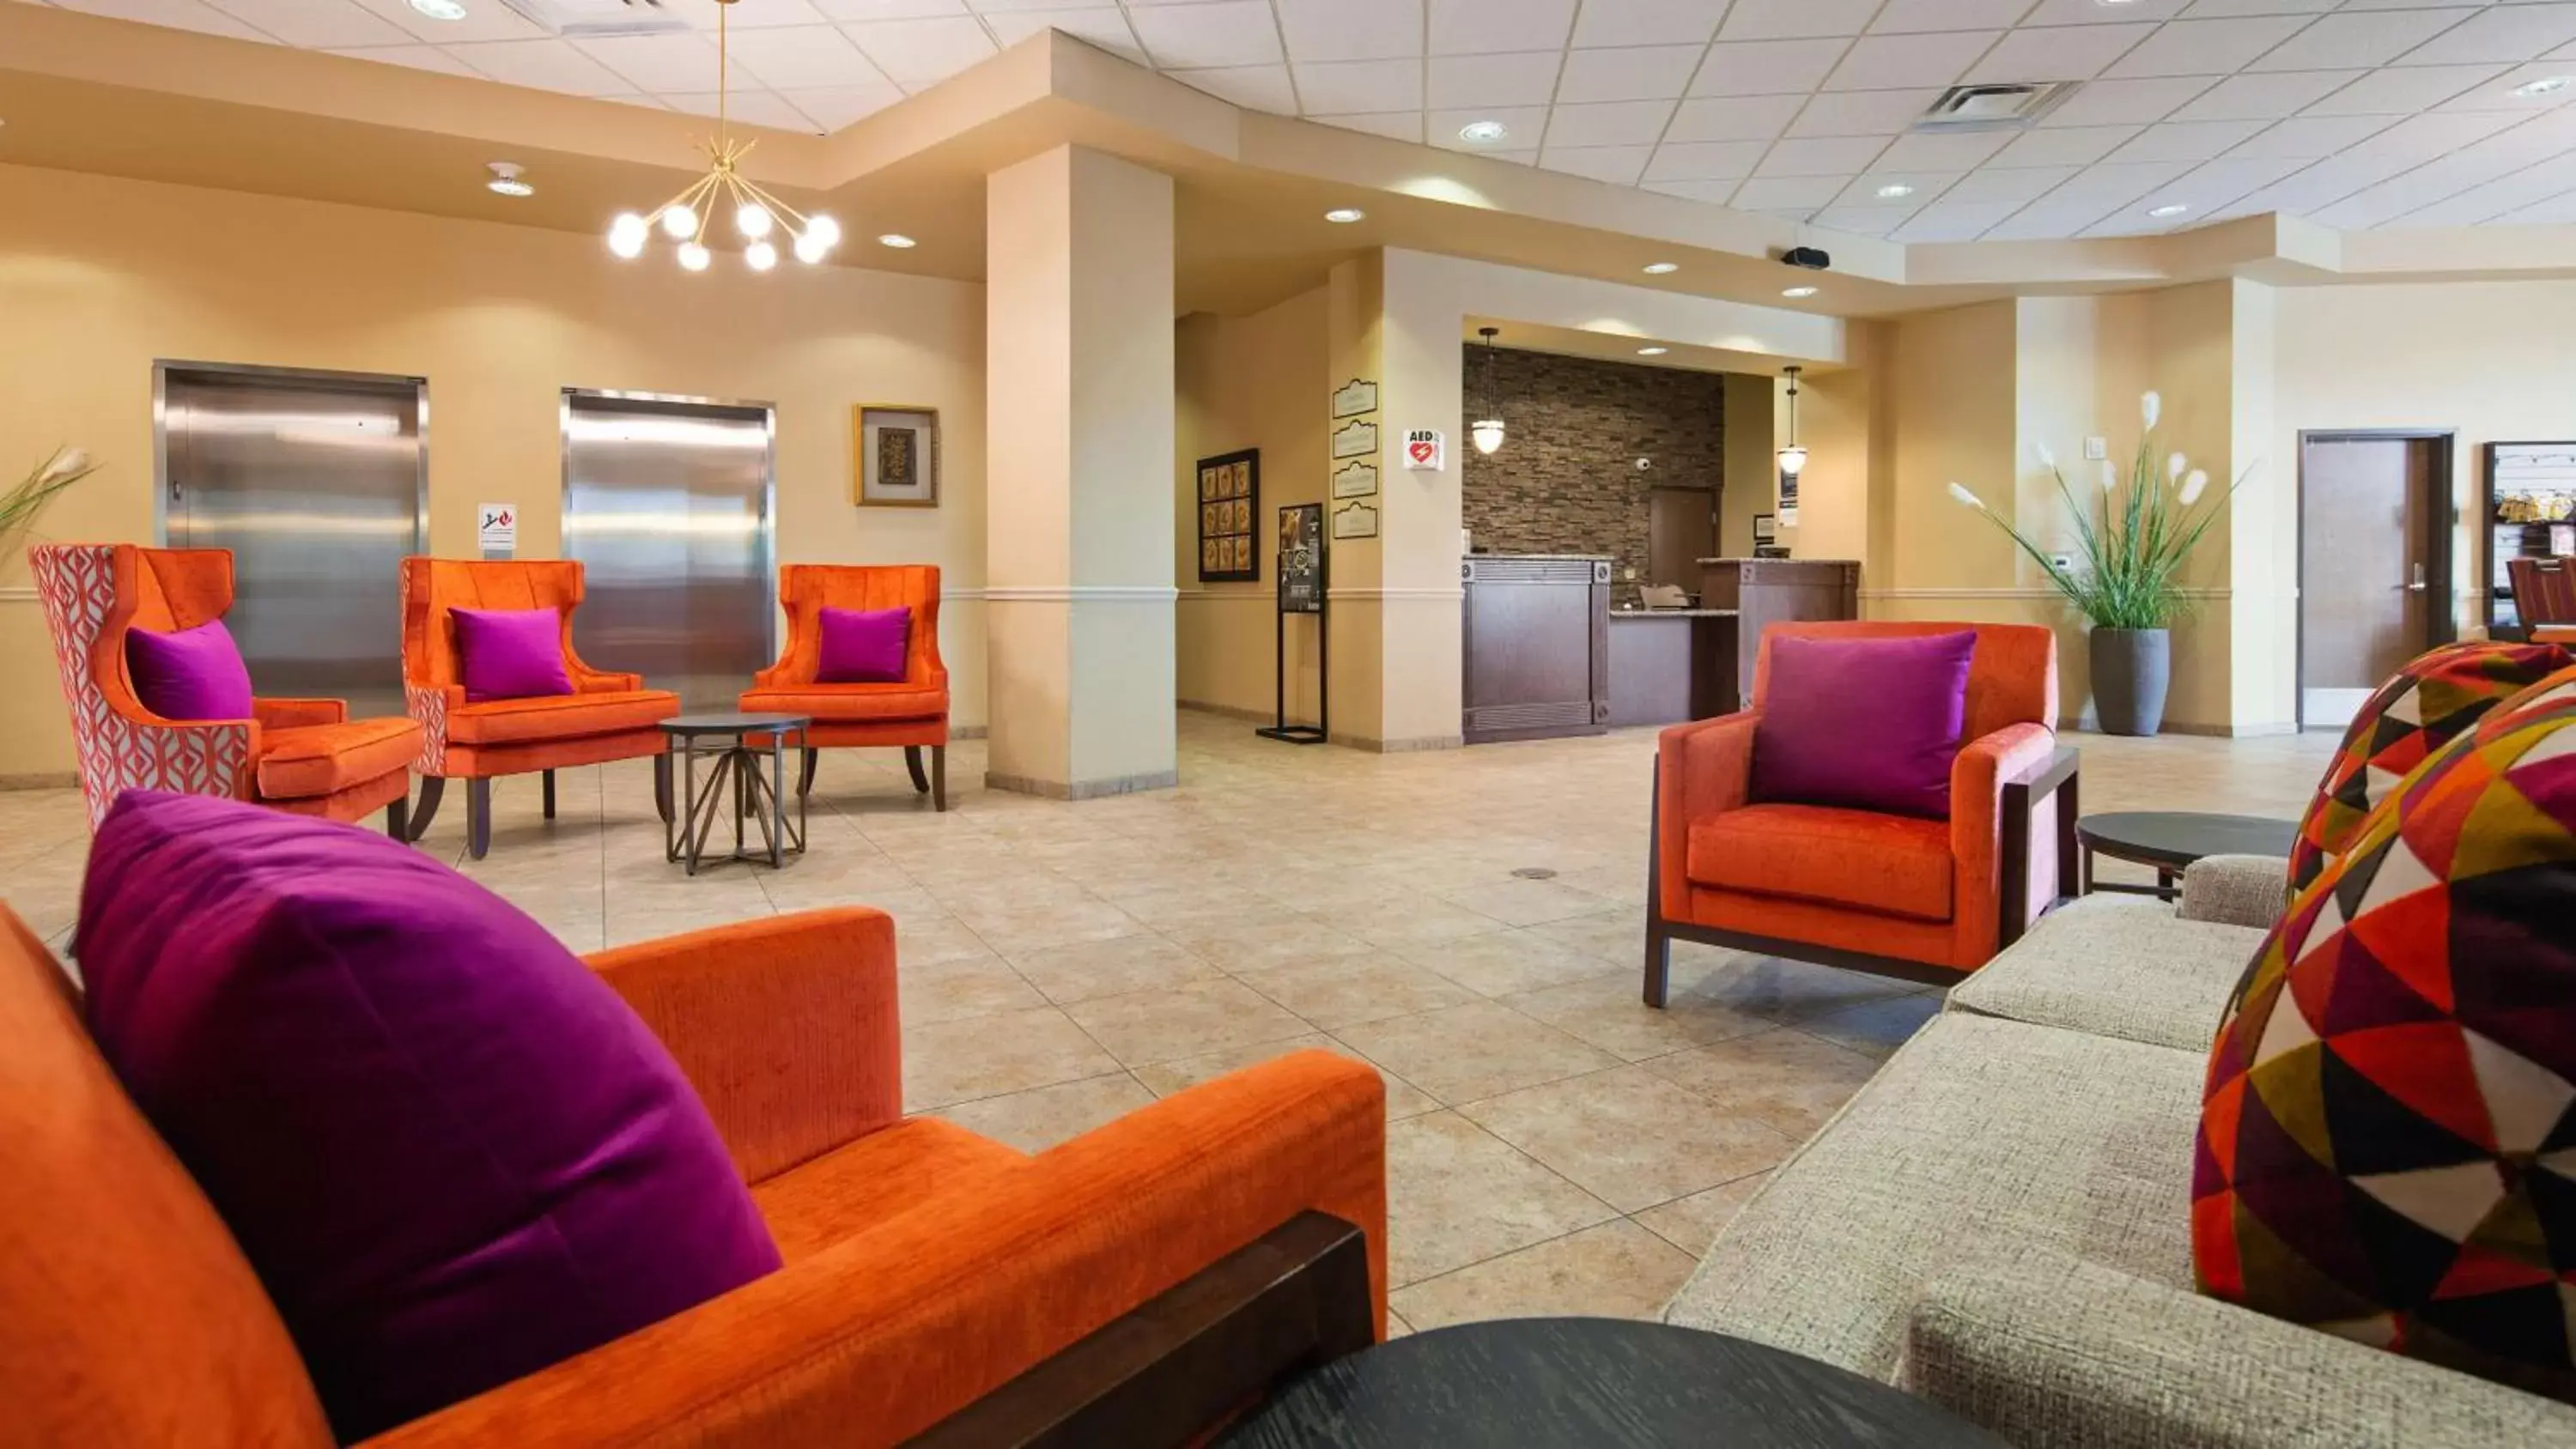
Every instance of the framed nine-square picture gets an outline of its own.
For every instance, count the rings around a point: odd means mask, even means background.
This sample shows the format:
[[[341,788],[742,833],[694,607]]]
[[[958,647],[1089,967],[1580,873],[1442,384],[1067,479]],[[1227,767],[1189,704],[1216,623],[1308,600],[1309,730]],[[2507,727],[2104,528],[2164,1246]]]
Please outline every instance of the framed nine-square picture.
[[[940,465],[937,409],[912,405],[861,404],[854,409],[855,469],[853,502],[860,506],[937,507]]]
[[[1200,459],[1196,465],[1199,532],[1200,582],[1256,582],[1260,579],[1255,534],[1259,492],[1259,455],[1257,449]]]

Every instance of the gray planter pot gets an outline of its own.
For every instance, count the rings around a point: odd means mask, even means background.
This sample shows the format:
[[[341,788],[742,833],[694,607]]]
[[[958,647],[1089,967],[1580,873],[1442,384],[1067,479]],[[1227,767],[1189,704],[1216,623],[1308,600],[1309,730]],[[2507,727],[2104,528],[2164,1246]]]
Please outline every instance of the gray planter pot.
[[[2091,680],[2098,725],[2107,734],[2130,736],[2154,736],[2160,731],[2170,680],[2170,633],[2165,629],[2132,630],[2095,627],[2089,637]]]

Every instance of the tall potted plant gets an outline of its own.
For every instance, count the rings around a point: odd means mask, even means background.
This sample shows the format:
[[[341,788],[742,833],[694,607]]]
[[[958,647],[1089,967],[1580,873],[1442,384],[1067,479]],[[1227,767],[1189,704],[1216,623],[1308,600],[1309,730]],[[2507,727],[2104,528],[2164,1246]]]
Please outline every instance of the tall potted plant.
[[[2170,628],[2191,609],[2179,577],[2184,563],[2244,476],[2205,508],[2200,506],[2210,479],[2177,451],[2158,466],[2154,436],[2162,412],[2160,395],[2150,391],[2141,398],[2145,428],[2125,485],[2112,461],[2103,461],[2101,517],[2072,488],[2045,447],[2039,453],[2067,501],[2078,531],[2080,560],[2066,567],[1960,483],[1949,484],[1952,496],[1998,525],[2042,568],[2052,584],[2092,625],[2087,643],[2098,726],[2110,734],[2152,736],[2160,730],[2170,679]]]

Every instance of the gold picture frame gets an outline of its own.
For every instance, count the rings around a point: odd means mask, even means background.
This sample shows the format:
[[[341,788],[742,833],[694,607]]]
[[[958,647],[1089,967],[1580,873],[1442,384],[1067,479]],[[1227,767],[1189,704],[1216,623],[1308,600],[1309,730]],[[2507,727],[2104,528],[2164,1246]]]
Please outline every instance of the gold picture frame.
[[[852,499],[855,506],[929,508],[938,507],[941,468],[938,409],[927,405],[879,403],[855,404],[852,417],[853,458]]]

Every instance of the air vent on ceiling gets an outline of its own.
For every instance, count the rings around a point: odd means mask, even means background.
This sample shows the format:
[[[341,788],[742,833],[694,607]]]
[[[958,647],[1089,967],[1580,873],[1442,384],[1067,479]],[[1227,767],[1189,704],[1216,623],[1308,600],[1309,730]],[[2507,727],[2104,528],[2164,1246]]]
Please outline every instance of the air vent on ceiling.
[[[554,35],[573,37],[629,36],[689,30],[686,20],[665,10],[658,0],[503,0],[503,4]]]
[[[2065,99],[2078,87],[2075,81],[2035,83],[1987,83],[1956,86],[1942,94],[1912,126],[1915,131],[1973,131],[2025,128]]]

